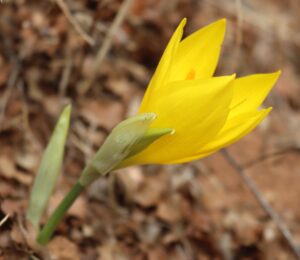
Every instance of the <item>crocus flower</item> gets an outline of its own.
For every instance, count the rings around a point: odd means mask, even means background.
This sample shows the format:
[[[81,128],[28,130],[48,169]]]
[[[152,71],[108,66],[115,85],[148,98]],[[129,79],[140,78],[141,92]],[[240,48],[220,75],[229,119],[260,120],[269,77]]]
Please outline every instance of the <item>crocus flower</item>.
[[[221,20],[207,26],[181,41],[183,30],[186,20],[184,19],[179,25],[169,42],[146,92],[139,110],[139,115],[122,122],[114,128],[89,164],[87,164],[79,179],[51,216],[39,234],[37,240],[40,244],[46,245],[63,216],[84,188],[98,178],[107,174],[112,170],[135,164],[166,164],[187,162],[204,157],[238,140],[255,128],[266,116],[272,108],[258,109],[281,73],[259,74],[236,79],[235,75],[219,77],[213,77],[219,56],[225,30],[225,20]]]
[[[279,71],[274,73],[266,74],[257,74],[239,78],[234,75],[217,77],[213,76],[217,65],[226,27],[226,20],[222,19],[199,30],[181,41],[186,18],[179,25],[169,42],[148,87],[139,109],[139,113],[154,113],[158,116],[152,123],[151,128],[170,128],[174,129],[173,133],[161,137],[141,152],[123,161],[122,166],[137,164],[167,164],[187,162],[207,156],[237,141],[254,129],[268,114],[272,108],[258,110],[260,106],[280,75]]]

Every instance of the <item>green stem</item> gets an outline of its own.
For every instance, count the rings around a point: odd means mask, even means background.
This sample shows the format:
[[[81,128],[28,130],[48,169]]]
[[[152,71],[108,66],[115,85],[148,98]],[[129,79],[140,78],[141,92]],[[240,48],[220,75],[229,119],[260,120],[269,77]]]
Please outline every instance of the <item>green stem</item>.
[[[46,245],[50,239],[56,228],[66,212],[71,206],[75,200],[79,195],[84,188],[78,181],[73,187],[71,190],[59,205],[50,217],[43,228],[38,235],[37,240],[41,245]]]

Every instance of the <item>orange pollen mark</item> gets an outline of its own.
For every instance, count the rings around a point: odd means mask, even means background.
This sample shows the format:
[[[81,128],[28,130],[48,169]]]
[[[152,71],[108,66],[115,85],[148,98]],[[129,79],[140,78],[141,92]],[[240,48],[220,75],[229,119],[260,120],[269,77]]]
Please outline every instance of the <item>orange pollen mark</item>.
[[[196,71],[193,69],[191,69],[188,73],[186,77],[186,80],[194,80],[196,76]]]

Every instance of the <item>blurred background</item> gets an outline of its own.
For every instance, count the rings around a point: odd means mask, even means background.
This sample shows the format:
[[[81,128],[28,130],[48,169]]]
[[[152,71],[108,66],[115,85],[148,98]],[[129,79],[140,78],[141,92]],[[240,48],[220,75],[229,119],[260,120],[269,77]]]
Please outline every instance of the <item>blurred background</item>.
[[[43,152],[62,108],[72,102],[72,122],[68,140],[63,172],[47,211],[48,216],[78,178],[82,168],[101,144],[113,126],[136,111],[152,74],[171,35],[181,19],[187,17],[186,35],[220,18],[227,18],[227,30],[219,65],[216,74],[221,75],[235,73],[239,76],[282,69],[283,74],[265,104],[274,107],[272,114],[252,133],[226,150],[257,184],[263,197],[268,200],[291,231],[294,243],[300,245],[300,209],[299,205],[300,187],[299,149],[300,145],[300,98],[299,75],[300,53],[300,2],[296,0],[197,0],[172,0],[168,1],[150,0],[75,0],[32,1],[18,0],[2,0],[0,6],[0,259],[42,259],[41,255],[25,236],[26,226],[23,221],[30,190]],[[96,182],[77,200],[55,233],[55,237],[48,246],[50,254],[57,259],[150,259],[294,259],[294,254],[274,222],[255,199],[236,170],[224,155],[220,152],[204,159],[183,165],[133,167],[122,170]]]

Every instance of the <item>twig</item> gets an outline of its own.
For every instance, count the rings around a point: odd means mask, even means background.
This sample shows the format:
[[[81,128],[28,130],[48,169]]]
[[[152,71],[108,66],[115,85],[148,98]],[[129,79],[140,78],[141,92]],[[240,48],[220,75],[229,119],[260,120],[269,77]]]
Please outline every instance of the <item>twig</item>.
[[[9,214],[7,214],[0,222],[0,227],[8,220],[9,216]]]
[[[237,30],[236,43],[239,48],[242,44],[243,40],[243,34],[242,30],[243,26],[243,11],[242,4],[241,0],[235,0],[236,11],[237,17]]]
[[[96,45],[94,39],[85,32],[82,28],[78,22],[72,15],[70,11],[67,6],[63,0],[55,0],[58,6],[59,6],[66,17],[73,26],[74,28],[82,38],[92,46]]]
[[[19,62],[14,62],[13,66],[13,70],[10,75],[7,83],[7,87],[2,99],[0,103],[0,123],[3,121],[5,113],[5,110],[8,103],[10,97],[12,93],[13,87],[15,86],[16,82],[18,79],[20,71],[20,65],[17,63]],[[1,131],[1,126],[0,129]],[[3,125],[2,123],[1,125]]]
[[[132,2],[132,0],[124,0],[121,7],[120,8],[103,42],[97,53],[96,59],[95,63],[93,67],[93,72],[86,82],[83,86],[81,90],[82,93],[86,93],[89,89],[94,81],[95,80],[97,71],[107,54],[110,49],[113,37],[116,32],[122,23]]]
[[[246,185],[252,193],[258,202],[265,211],[275,223],[285,239],[290,247],[297,258],[298,259],[300,259],[300,251],[298,246],[295,242],[292,235],[284,221],[283,221],[277,213],[272,207],[264,196],[261,192],[256,184],[252,178],[247,174],[246,173],[244,169],[227,150],[222,150],[223,155],[227,161],[231,164],[243,180]]]
[[[275,32],[277,37],[283,42],[287,43],[286,42],[294,44],[299,47],[300,41],[300,35],[299,30],[294,29],[285,22],[286,16],[281,13],[271,16],[265,15],[258,11],[260,10],[254,10],[250,6],[245,4],[242,8],[246,10],[243,13],[243,20],[245,23],[255,27],[261,31],[267,37],[274,37],[273,33]],[[217,0],[213,1],[207,0],[202,0],[201,3],[209,6],[213,6],[213,7],[231,15],[236,15],[235,2],[233,1],[229,1]],[[274,28],[274,30],[270,29]]]
[[[21,95],[22,99],[22,109],[23,127],[23,128],[25,131],[22,132],[25,134],[29,128],[29,110],[24,87],[24,83],[21,79],[17,86],[18,89]]]
[[[241,0],[235,0],[235,5],[237,21],[236,35],[235,40],[236,47],[234,52],[235,56],[235,57],[232,62],[232,68],[235,70],[239,67],[241,54],[241,49],[243,41],[243,8]]]
[[[61,79],[59,85],[59,93],[60,99],[62,99],[64,98],[66,93],[67,87],[69,83],[71,73],[73,64],[72,59],[72,58],[69,52],[68,53],[65,62],[65,67],[63,71]]]
[[[244,169],[246,169],[250,168],[255,165],[271,158],[273,159],[274,157],[281,156],[288,153],[299,153],[300,149],[297,147],[287,147],[287,148],[280,150],[269,153],[262,155],[258,158],[255,159],[248,162],[243,165]]]

